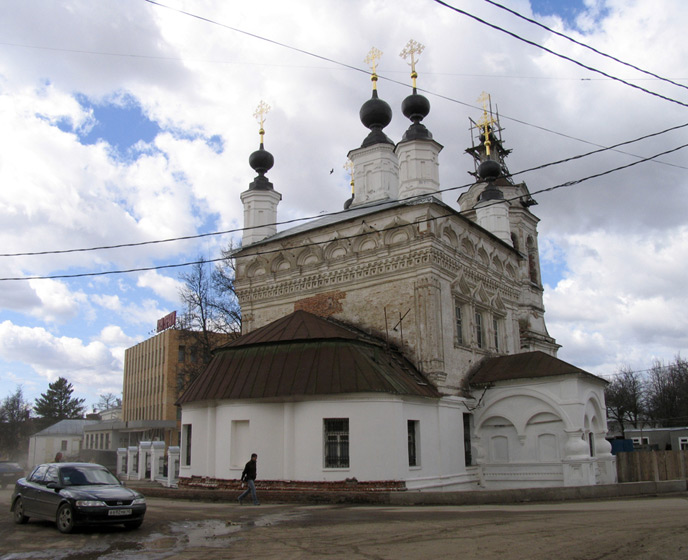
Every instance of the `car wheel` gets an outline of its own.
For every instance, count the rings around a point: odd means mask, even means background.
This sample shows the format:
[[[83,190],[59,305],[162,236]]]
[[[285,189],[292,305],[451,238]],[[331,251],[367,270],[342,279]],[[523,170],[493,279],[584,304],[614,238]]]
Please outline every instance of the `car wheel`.
[[[56,522],[58,530],[62,533],[71,533],[74,528],[74,519],[73,512],[71,506],[67,504],[64,504],[59,507],[57,514]]]
[[[23,502],[21,497],[18,497],[15,501],[13,509],[13,519],[16,524],[24,524],[28,522],[29,518],[24,513]]]
[[[132,530],[138,529],[142,524],[144,520],[140,519],[139,520],[127,522],[124,523],[124,527],[127,529]]]

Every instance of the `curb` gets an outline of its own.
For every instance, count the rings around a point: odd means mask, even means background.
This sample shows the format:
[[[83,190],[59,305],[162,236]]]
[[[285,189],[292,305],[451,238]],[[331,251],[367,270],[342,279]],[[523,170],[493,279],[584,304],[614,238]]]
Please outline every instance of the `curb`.
[[[361,492],[354,491],[274,490],[258,490],[262,503],[339,504],[384,505],[402,506],[407,505],[503,505],[523,503],[633,498],[686,493],[688,489],[686,480],[622,483],[609,485],[498,490],[489,490],[442,492],[401,491]],[[209,502],[235,503],[239,490],[227,490],[170,488],[132,484],[127,486],[137,490],[149,497]]]

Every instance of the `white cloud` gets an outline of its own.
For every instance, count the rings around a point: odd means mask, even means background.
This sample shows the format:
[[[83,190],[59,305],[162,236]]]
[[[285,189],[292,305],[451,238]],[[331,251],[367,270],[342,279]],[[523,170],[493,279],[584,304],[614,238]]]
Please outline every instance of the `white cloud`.
[[[647,365],[657,356],[669,358],[688,345],[688,319],[684,311],[688,305],[688,293],[684,290],[685,263],[688,258],[688,228],[684,226],[666,231],[645,232],[641,234],[615,234],[599,232],[559,239],[567,256],[567,275],[553,288],[544,293],[550,332],[565,346],[559,354],[582,366],[581,361],[589,368],[612,367],[633,362],[639,367]]]
[[[157,271],[146,271],[138,276],[137,281],[137,286],[144,288],[149,288],[157,295],[171,302],[179,303],[179,291],[183,283],[180,281],[170,277],[159,274]]]
[[[21,362],[28,365],[44,379],[51,382],[61,376],[65,377],[83,392],[102,383],[109,383],[122,377],[122,363],[114,357],[106,345],[98,341],[85,344],[81,339],[62,336],[58,338],[43,328],[32,328],[15,325],[8,321],[3,321],[0,325],[0,357],[9,362]]]

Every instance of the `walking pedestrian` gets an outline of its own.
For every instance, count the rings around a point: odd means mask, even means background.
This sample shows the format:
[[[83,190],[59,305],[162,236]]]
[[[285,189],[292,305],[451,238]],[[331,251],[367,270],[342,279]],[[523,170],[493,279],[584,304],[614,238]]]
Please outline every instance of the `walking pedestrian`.
[[[248,487],[238,498],[239,504],[242,504],[244,499],[250,492],[254,505],[260,505],[257,496],[255,486],[255,482],[257,474],[257,454],[253,453],[249,462],[247,462],[241,476],[242,483],[245,481]]]

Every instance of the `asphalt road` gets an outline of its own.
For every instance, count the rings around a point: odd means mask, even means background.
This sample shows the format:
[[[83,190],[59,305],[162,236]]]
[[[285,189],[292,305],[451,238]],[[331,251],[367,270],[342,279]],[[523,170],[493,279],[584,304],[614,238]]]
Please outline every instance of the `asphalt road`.
[[[52,523],[31,520],[27,525],[14,525],[9,512],[10,490],[1,490],[0,495],[0,558],[41,560],[142,559],[298,559],[395,560],[436,558],[534,560],[593,560],[614,559],[673,560],[688,559],[688,493],[666,497],[625,500],[493,506],[433,506],[415,507],[266,504],[258,506],[150,498],[145,522],[139,530],[129,531],[116,527],[80,530],[72,535],[61,535]]]

